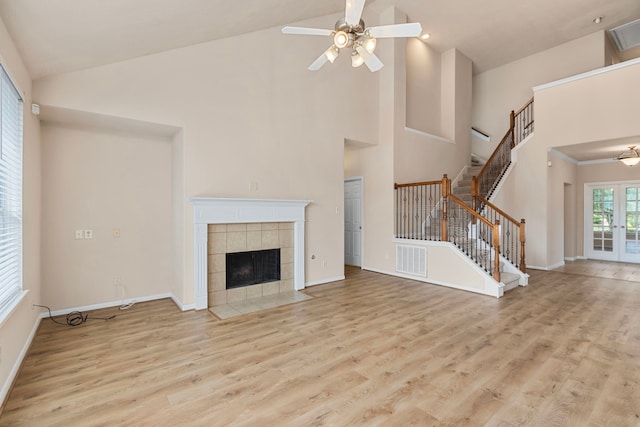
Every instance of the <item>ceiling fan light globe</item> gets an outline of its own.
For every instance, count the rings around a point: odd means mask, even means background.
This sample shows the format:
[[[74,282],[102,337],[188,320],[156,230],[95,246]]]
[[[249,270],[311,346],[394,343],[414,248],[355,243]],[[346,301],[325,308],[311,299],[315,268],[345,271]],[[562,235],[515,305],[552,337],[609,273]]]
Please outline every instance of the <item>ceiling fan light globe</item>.
[[[640,154],[637,150],[635,146],[630,146],[628,151],[622,153],[616,158],[624,164],[628,166],[634,166],[640,162]]]
[[[339,54],[339,49],[335,46],[331,46],[330,48],[325,51],[325,55],[330,62],[334,63]]]
[[[359,67],[364,64],[364,58],[357,51],[353,51],[351,57],[352,67],[355,68]]]
[[[374,52],[377,45],[377,41],[375,38],[371,37],[367,37],[364,42],[363,46],[367,52],[372,53]]]
[[[640,157],[625,157],[627,158],[623,158],[619,159],[622,163],[628,166],[634,166],[639,163],[640,163]]]
[[[349,43],[350,39],[348,34],[344,31],[340,30],[335,33],[334,38],[334,43],[337,48],[342,48],[346,47]]]

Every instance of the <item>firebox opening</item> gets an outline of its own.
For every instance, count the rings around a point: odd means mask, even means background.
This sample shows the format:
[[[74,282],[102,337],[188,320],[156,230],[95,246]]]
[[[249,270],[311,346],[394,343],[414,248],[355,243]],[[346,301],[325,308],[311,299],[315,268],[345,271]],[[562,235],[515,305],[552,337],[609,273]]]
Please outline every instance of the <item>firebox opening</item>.
[[[263,250],[233,253],[226,253],[226,288],[229,289],[270,282],[281,280],[281,272],[280,249],[271,249],[267,250]]]

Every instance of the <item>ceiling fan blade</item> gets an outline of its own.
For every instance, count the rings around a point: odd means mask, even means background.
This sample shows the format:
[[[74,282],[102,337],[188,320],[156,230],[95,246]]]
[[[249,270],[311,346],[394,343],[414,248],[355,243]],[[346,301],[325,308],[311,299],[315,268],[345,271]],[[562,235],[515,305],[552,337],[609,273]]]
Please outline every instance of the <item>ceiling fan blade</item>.
[[[378,38],[409,37],[416,37],[420,35],[422,31],[421,23],[406,23],[404,24],[397,24],[373,27],[367,28],[367,31],[371,37]]]
[[[384,65],[380,60],[375,54],[369,52],[361,46],[356,47],[356,51],[361,55],[364,60],[365,65],[368,67],[371,72],[375,72],[381,69]]]
[[[318,70],[329,61],[325,53],[324,53],[316,59],[308,68],[309,71],[316,71]]]
[[[282,33],[285,34],[308,35],[331,36],[333,32],[332,30],[321,29],[301,27],[296,27],[286,26],[282,28]]]
[[[345,20],[347,24],[354,26],[359,25],[364,6],[365,0],[346,0],[345,13]]]

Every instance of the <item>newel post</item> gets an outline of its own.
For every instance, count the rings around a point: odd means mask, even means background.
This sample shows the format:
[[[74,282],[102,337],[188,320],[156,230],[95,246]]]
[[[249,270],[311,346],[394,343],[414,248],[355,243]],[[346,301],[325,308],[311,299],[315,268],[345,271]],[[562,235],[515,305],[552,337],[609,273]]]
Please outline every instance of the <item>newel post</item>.
[[[472,208],[476,213],[477,211],[477,203],[476,198],[478,193],[477,190],[477,180],[476,176],[473,176],[471,180],[471,190],[472,204]]]
[[[500,222],[497,218],[493,227],[493,235],[494,257],[494,271],[493,276],[496,281],[499,282],[501,281],[500,262]]]
[[[524,273],[526,273],[525,255],[525,219],[521,219],[520,227],[520,271]]]
[[[511,143],[511,148],[512,150],[515,146],[515,131],[514,133],[515,125],[515,112],[512,110],[510,114],[510,123]]]
[[[478,212],[477,205],[477,193],[478,195],[477,186],[477,180],[476,176],[473,176],[471,182],[471,199],[472,207],[473,211],[477,213]],[[476,216],[472,216],[472,224],[475,225],[477,221],[477,220]]]
[[[442,195],[443,203],[442,210],[441,231],[442,241],[448,241],[447,227],[448,215],[448,198],[450,189],[449,186],[449,180],[446,173],[444,174],[442,180]]]

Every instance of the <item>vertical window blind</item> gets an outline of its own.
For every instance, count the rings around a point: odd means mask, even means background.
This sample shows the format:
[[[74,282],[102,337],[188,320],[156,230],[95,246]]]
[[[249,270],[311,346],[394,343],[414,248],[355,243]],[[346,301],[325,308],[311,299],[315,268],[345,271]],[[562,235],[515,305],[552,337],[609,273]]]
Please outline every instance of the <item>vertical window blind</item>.
[[[11,308],[14,302],[22,292],[22,185],[23,145],[23,103],[21,97],[4,69],[0,66],[1,75],[0,82],[0,318],[4,317]]]

